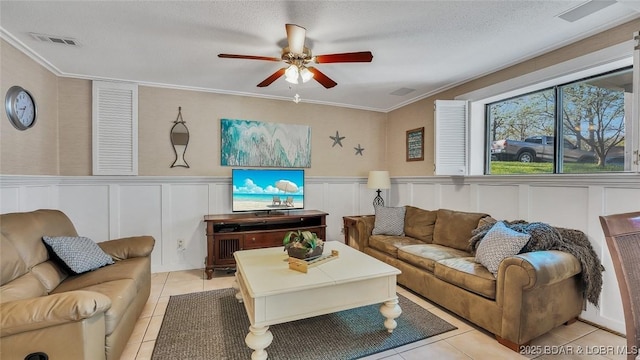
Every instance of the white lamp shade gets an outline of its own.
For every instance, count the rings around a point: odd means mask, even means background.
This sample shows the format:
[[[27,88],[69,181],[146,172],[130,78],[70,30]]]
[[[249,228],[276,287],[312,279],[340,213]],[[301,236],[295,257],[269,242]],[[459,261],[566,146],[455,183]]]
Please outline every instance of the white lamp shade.
[[[302,82],[305,83],[312,79],[314,75],[312,72],[305,67],[304,66],[300,72],[300,77],[302,78]]]
[[[388,171],[370,171],[368,178],[367,187],[373,189],[390,189],[390,179]]]
[[[285,79],[286,81],[291,83],[296,84],[298,83],[298,79],[299,73],[298,69],[296,65],[290,65],[285,72]]]

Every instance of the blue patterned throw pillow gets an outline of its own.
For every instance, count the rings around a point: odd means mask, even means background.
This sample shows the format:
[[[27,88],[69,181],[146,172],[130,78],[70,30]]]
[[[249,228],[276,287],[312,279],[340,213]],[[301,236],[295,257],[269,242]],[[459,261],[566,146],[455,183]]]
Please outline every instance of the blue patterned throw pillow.
[[[43,240],[60,260],[74,273],[78,274],[97,269],[103,266],[114,263],[113,259],[107,254],[93,241],[86,237],[67,237],[69,236],[54,237],[44,236]]]
[[[527,244],[531,236],[529,234],[521,233],[507,227],[504,222],[498,221],[493,226],[485,235],[480,242],[477,248],[475,257],[476,261],[482,264],[492,273],[497,276],[498,269],[501,262],[507,257],[518,254],[523,247]]]
[[[374,228],[372,232],[373,235],[383,235],[404,236],[404,224],[406,208],[404,207],[391,207],[375,206],[375,215]]]

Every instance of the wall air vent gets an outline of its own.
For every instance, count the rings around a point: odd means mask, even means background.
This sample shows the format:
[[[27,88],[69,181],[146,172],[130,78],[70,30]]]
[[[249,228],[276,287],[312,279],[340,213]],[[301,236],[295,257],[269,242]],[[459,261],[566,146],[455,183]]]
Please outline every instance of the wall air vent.
[[[81,44],[74,38],[43,34],[35,33],[29,33],[33,38],[39,41],[65,45],[74,46],[81,46]]]

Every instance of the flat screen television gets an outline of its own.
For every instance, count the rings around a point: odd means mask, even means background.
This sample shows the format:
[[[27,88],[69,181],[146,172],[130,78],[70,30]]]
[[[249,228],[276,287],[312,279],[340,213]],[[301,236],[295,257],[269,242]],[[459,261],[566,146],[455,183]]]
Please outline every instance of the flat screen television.
[[[232,212],[260,211],[279,212],[283,210],[304,209],[304,169],[232,169]]]

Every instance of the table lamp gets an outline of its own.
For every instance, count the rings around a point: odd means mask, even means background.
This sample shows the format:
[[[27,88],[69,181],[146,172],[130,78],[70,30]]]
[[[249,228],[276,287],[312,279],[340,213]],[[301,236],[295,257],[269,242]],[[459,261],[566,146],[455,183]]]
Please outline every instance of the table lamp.
[[[384,201],[380,194],[382,189],[390,189],[390,180],[388,171],[370,171],[368,178],[367,187],[373,189],[377,189],[377,196],[374,198],[373,203],[374,207],[379,206],[384,206]]]

